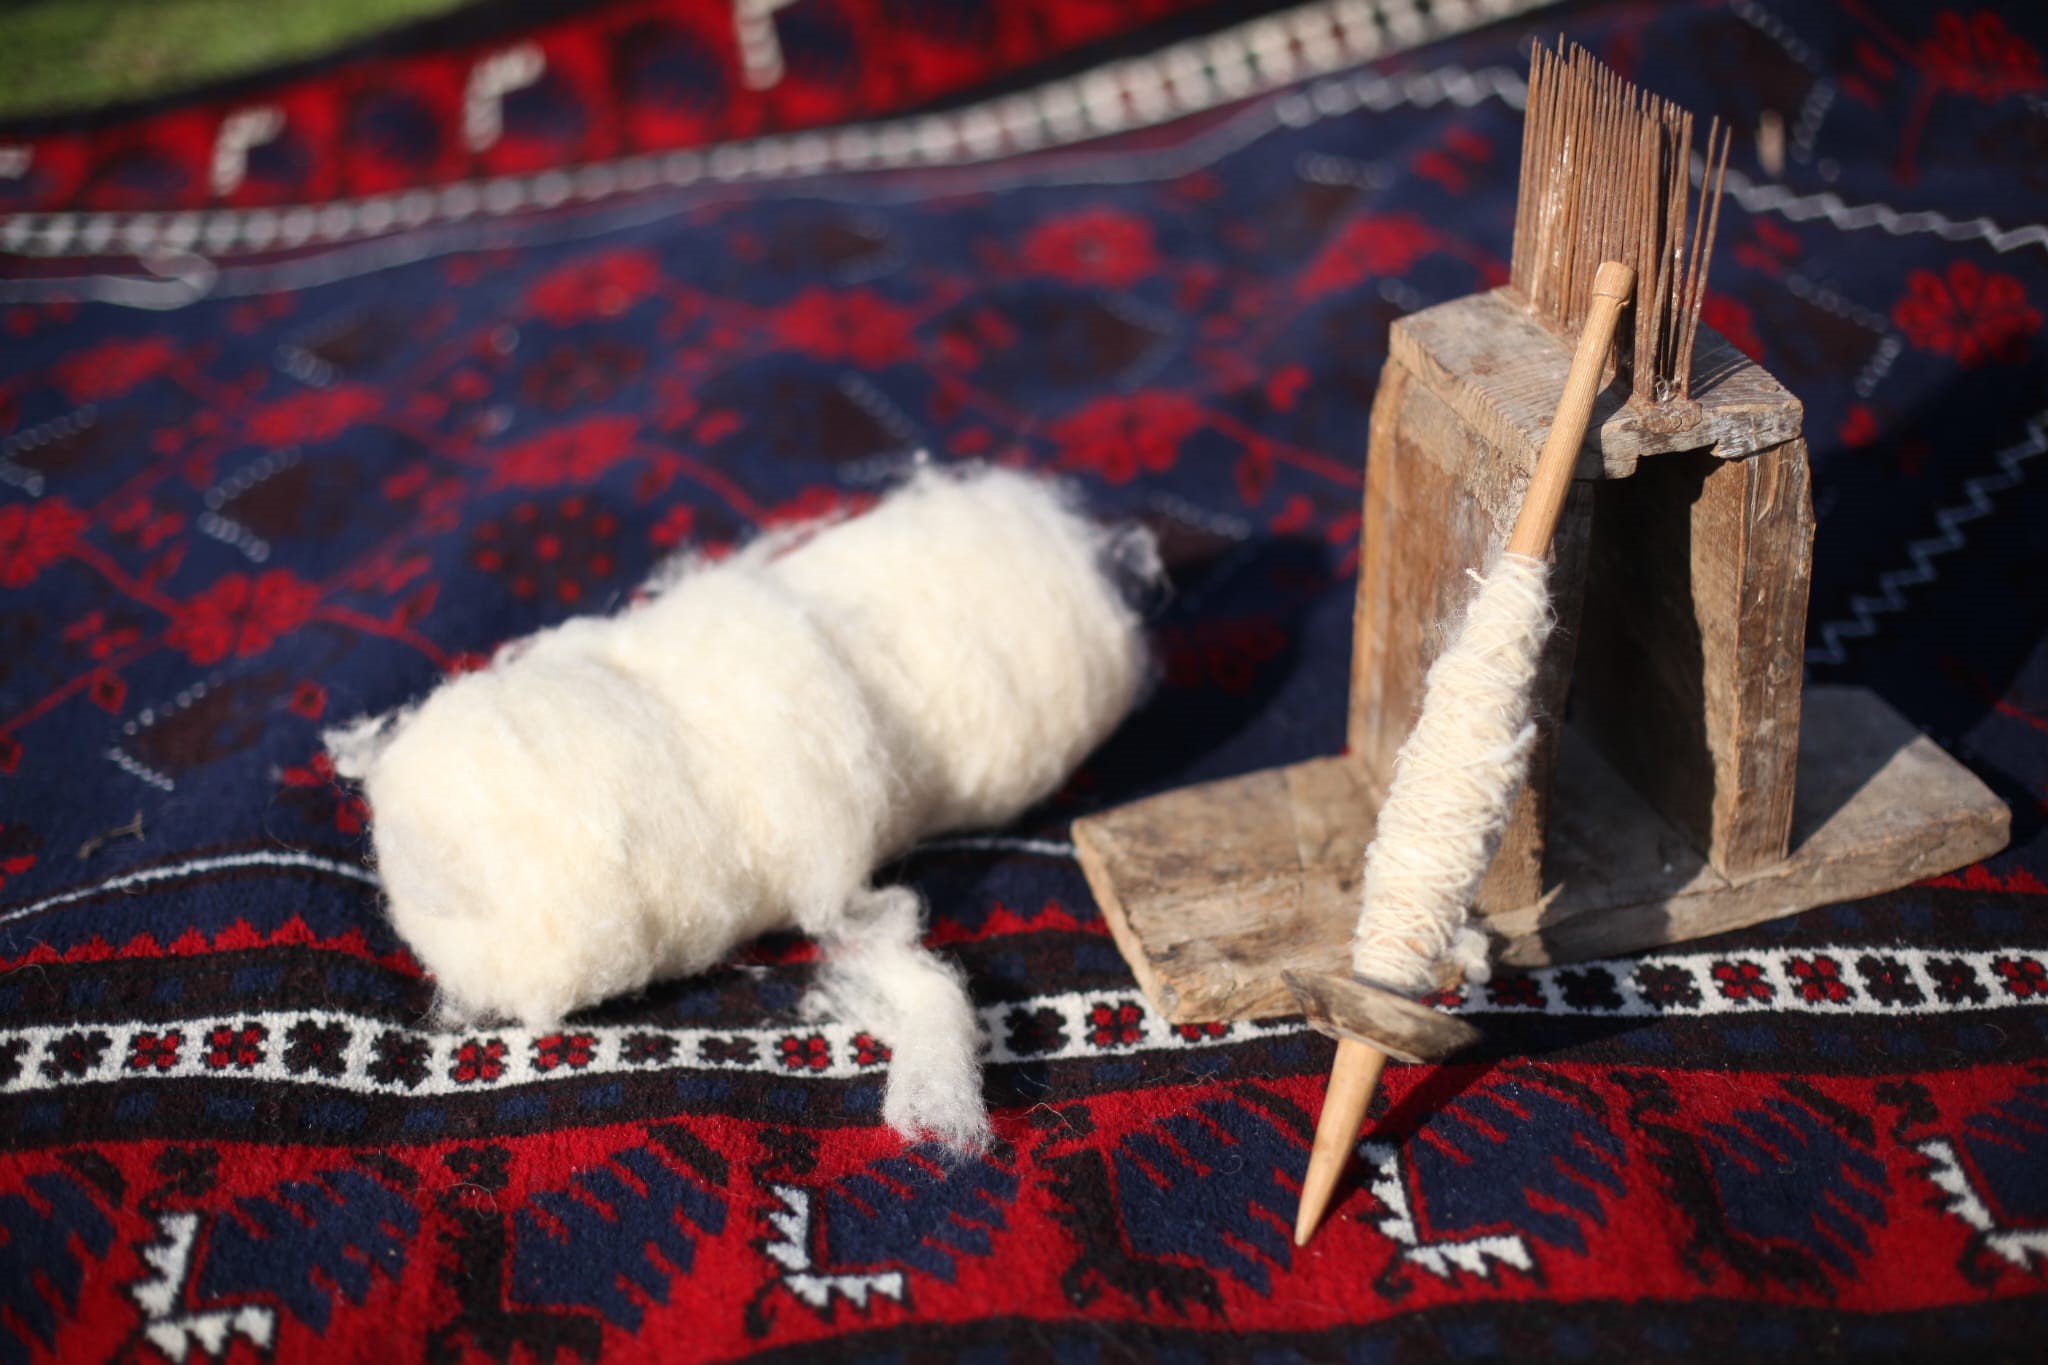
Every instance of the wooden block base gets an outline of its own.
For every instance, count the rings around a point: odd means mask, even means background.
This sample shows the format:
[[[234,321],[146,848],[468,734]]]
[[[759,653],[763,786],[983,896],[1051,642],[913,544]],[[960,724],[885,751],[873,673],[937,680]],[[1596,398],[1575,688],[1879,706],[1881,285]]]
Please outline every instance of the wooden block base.
[[[1529,967],[1664,947],[1832,903],[1869,896],[1976,861],[2005,847],[2010,813],[1984,784],[1865,688],[1808,688],[1800,739],[1791,855],[1782,863],[1733,879],[1721,875],[1568,728],[1555,780],[1541,901],[1485,918],[1501,966]],[[1198,1022],[1295,1014],[1300,1009],[1281,974],[1346,973],[1365,846],[1370,842],[1381,794],[1346,758],[1328,758],[1176,791],[1076,821],[1073,831],[1079,859],[1118,944],[1146,995],[1170,1022]]]

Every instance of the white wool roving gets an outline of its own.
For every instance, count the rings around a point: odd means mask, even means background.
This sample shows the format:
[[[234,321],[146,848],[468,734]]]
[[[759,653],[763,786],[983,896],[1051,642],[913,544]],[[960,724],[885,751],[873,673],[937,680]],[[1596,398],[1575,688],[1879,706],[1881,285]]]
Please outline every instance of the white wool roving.
[[[1529,718],[1529,693],[1554,619],[1547,592],[1547,560],[1503,553],[1478,590],[1455,637],[1427,672],[1422,714],[1397,755],[1393,776],[1365,861],[1362,909],[1353,948],[1353,970],[1361,980],[1414,997],[1436,990],[1451,966],[1471,981],[1485,980],[1487,968],[1485,937],[1467,927],[1468,909],[1495,853],[1519,790],[1536,730]]]
[[[820,624],[867,690],[907,783],[901,810],[911,834],[1001,823],[1055,789],[1130,708],[1146,665],[1135,617],[1106,574],[1114,562],[1150,578],[1159,572],[1149,536],[1107,532],[1086,520],[1049,485],[1015,473],[993,471],[971,479],[919,478],[870,512],[814,538],[775,562],[776,577],[817,608]]]
[[[1131,709],[1148,669],[1139,623],[1115,581],[1120,560],[1157,570],[1146,538],[1093,525],[1048,481],[1008,470],[922,470],[863,516],[773,536],[719,563],[688,562],[662,576],[651,598],[610,617],[580,618],[505,647],[486,669],[447,680],[416,706],[327,734],[338,772],[361,781],[372,810],[374,853],[394,924],[436,979],[451,1014],[506,1016],[540,1029],[571,1011],[663,978],[700,971],[761,932],[795,927],[820,938],[826,950],[818,988],[807,1003],[875,1033],[894,1053],[884,1114],[896,1128],[969,1147],[986,1139],[975,1018],[960,975],[919,944],[920,906],[908,891],[871,889],[872,869],[919,838],[950,827],[1003,823],[1050,793]]]

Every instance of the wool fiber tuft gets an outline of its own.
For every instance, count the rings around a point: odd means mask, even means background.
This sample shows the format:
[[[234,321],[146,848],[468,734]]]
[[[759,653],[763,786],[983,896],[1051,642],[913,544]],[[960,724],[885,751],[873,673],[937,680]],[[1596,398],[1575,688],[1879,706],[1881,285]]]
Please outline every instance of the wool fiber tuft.
[[[759,933],[795,927],[821,940],[825,961],[806,1007],[870,1030],[893,1050],[884,1115],[899,1130],[973,1148],[989,1134],[978,1071],[979,1032],[961,974],[920,944],[921,908],[910,891],[871,887],[873,869],[920,838],[951,828],[1002,824],[1052,792],[1134,705],[1149,671],[1140,626],[1118,579],[1130,568],[1157,573],[1148,540],[1091,523],[1054,483],[1010,470],[924,468],[863,516],[777,533],[720,562],[684,561],[661,574],[648,598],[610,617],[581,617],[504,647],[485,669],[447,680],[415,706],[328,733],[337,771],[360,782],[372,809],[374,854],[394,925],[437,979],[447,1012],[551,1027],[570,1011],[710,966]]]
[[[1486,938],[1468,925],[1468,910],[1499,845],[1527,767],[1537,728],[1530,718],[1530,692],[1554,618],[1548,597],[1546,560],[1504,552],[1482,582],[1451,642],[1428,670],[1421,714],[1399,752],[1364,865],[1361,914],[1353,944],[1353,972],[1364,981],[1411,996],[1425,995],[1454,977],[1483,982],[1488,972]]]

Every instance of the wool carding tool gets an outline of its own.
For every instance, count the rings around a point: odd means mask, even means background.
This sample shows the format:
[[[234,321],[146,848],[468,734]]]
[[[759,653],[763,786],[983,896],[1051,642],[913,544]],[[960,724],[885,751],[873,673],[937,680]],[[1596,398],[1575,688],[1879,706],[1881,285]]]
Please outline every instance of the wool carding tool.
[[[1702,159],[1683,110],[1633,88],[1581,51],[1537,51],[1532,62],[1510,282],[1394,319],[1373,404],[1362,495],[1345,750],[1153,794],[1075,821],[1075,854],[1140,989],[1172,1025],[1307,1015],[1311,1026],[1348,1043],[1327,1108],[1317,1182],[1335,1174],[1368,1100],[1378,1056],[1435,1062],[1475,1036],[1470,1026],[1415,999],[1482,964],[1521,970],[1658,950],[1832,902],[1868,896],[1986,856],[2007,841],[2010,817],[1999,797],[1866,688],[1808,688],[1801,671],[1814,524],[1802,404],[1771,375],[1700,320],[1728,134],[1709,130]],[[1556,622],[1525,700],[1536,729],[1521,787],[1482,882],[1433,937],[1404,945],[1413,974],[1405,980],[1356,951],[1368,848],[1396,830],[1385,804],[1459,605],[1513,536],[1606,260],[1634,267],[1637,286],[1613,347],[1617,381],[1600,391],[1549,550],[1547,594]],[[1308,1190],[1305,1233],[1329,1191]]]

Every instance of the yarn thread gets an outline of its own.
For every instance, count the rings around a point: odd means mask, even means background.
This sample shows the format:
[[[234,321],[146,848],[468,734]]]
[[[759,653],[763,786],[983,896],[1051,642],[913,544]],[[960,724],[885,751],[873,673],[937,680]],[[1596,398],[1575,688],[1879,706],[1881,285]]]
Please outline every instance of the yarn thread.
[[[1427,672],[1423,711],[1399,752],[1374,838],[1365,855],[1362,908],[1353,948],[1353,970],[1362,981],[1414,997],[1437,990],[1453,969],[1468,980],[1486,979],[1486,938],[1467,926],[1468,910],[1497,848],[1526,770],[1537,729],[1529,717],[1531,687],[1554,619],[1547,588],[1547,560],[1504,553],[1480,584],[1454,640]]]

